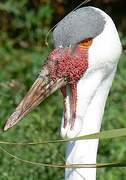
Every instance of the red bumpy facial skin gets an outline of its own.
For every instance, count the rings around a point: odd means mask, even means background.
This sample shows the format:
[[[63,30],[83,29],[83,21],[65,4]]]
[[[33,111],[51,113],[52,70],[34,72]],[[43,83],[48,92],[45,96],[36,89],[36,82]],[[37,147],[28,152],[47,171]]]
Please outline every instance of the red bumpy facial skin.
[[[83,74],[86,70],[88,66],[87,56],[87,52],[82,51],[82,48],[78,48],[80,47],[76,48],[75,53],[74,51],[73,53],[71,48],[65,48],[67,49],[61,48],[55,49],[51,54],[49,58],[50,72],[51,77],[54,81],[55,80],[58,78],[66,78],[69,84],[73,84],[77,82],[81,78]]]
[[[71,118],[72,118],[71,123],[71,129],[73,129],[75,120],[76,119],[76,115],[77,97],[77,83],[83,75],[87,69],[88,67],[88,49],[92,42],[92,40],[90,39],[86,39],[88,40],[82,42],[78,45],[74,51],[69,47],[70,48],[58,48],[53,51],[50,55],[48,60],[48,64],[50,71],[50,76],[53,81],[54,81],[58,78],[65,78],[70,86],[71,90],[71,115],[72,113]],[[67,120],[66,109],[67,111],[66,104],[66,98],[67,94],[66,91],[66,87],[64,87],[60,89],[62,93],[64,98],[64,129],[67,125]]]

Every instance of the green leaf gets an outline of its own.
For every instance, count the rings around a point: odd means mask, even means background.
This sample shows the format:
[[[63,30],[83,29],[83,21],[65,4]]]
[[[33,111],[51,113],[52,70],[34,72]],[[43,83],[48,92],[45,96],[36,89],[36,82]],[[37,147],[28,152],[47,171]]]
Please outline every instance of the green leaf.
[[[110,139],[115,138],[122,137],[126,136],[126,128],[122,128],[120,129],[110,130],[99,132],[101,133],[97,133],[86,135],[73,138],[70,138],[62,140],[45,141],[33,142],[25,142],[23,143],[24,142],[17,143],[19,142],[14,142],[0,141],[0,144],[16,145],[33,145],[42,144],[57,143],[64,143],[72,141],[86,140],[91,139]]]

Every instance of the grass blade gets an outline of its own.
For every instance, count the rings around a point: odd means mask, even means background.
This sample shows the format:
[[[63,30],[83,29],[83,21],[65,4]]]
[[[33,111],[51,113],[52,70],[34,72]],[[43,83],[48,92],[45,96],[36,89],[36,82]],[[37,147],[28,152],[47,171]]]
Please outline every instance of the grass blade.
[[[72,141],[84,140],[91,139],[107,139],[120,138],[126,136],[126,128],[122,128],[120,129],[108,130],[100,132],[101,133],[97,133],[86,135],[73,138],[66,139],[60,140],[46,141],[30,142],[19,142],[21,143],[17,142],[1,141],[0,140],[0,144],[13,145],[19,145],[23,146],[28,145],[46,144],[53,143],[66,143]]]

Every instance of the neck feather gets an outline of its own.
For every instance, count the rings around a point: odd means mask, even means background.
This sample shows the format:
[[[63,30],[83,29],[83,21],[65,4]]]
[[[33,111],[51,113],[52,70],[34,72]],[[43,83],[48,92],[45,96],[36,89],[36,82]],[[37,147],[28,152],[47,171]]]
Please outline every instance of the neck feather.
[[[83,123],[81,123],[81,130],[78,135],[84,135],[98,132],[100,131],[102,118],[106,101],[112,82],[115,73],[115,69],[109,77],[102,81],[102,83],[98,87],[96,92],[92,95],[92,99],[91,100],[88,104],[87,110],[85,110],[85,116],[83,116],[83,120],[82,118]],[[70,142],[67,147],[66,156],[66,163],[69,164],[82,164],[80,163],[87,164],[91,164],[96,163],[98,144],[98,140],[94,139],[96,140],[83,140],[74,142]],[[65,179],[68,180],[84,180],[82,179],[91,180],[95,180],[96,178],[96,169],[87,168],[83,169],[66,169],[65,172]],[[81,107],[78,107],[82,113],[84,109],[82,105]],[[81,100],[85,101],[84,99]],[[85,105],[85,104],[86,103],[82,104]],[[76,121],[78,120],[77,118]]]

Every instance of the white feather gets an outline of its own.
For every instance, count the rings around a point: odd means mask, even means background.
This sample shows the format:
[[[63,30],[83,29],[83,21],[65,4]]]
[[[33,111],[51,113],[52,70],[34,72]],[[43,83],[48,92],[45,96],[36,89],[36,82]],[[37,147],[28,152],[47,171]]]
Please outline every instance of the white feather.
[[[93,39],[93,43],[89,50],[89,67],[87,71],[78,83],[77,88],[78,101],[77,102],[77,115],[73,131],[72,129],[71,131],[69,123],[65,129],[61,124],[61,136],[70,138],[77,136],[89,134],[101,131],[100,130],[102,118],[106,101],[116,70],[118,61],[122,50],[120,40],[115,26],[112,20],[108,15],[98,8],[93,8],[100,12],[104,16],[106,23],[105,27],[102,33]],[[68,144],[66,155],[66,160],[67,164],[77,163],[86,163],[84,164],[92,163],[96,163],[98,140],[88,140],[84,141],[72,142]],[[66,169],[65,178],[67,180],[84,180],[82,179],[91,180],[96,180],[96,169],[87,168],[89,169]]]

